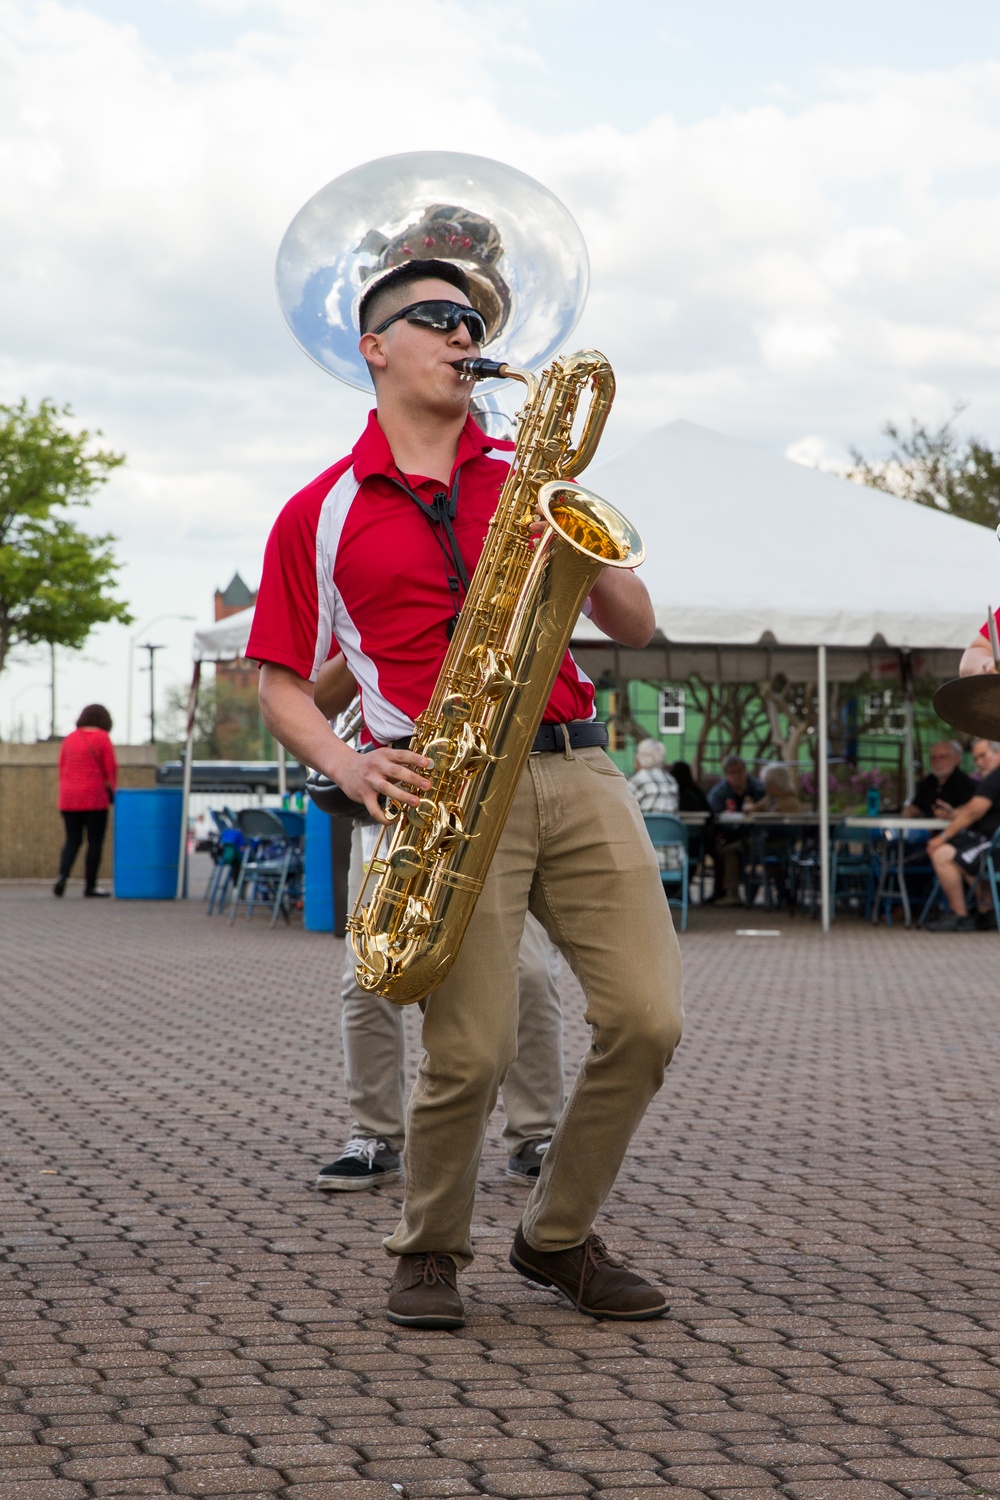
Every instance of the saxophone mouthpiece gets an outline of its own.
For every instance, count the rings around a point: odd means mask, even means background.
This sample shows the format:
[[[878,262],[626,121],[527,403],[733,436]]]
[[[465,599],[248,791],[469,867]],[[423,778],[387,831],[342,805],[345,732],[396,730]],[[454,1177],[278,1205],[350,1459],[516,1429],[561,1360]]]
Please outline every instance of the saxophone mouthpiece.
[[[474,380],[481,380],[491,378],[503,378],[506,374],[508,365],[483,358],[464,359],[454,363],[453,368],[460,373]]]

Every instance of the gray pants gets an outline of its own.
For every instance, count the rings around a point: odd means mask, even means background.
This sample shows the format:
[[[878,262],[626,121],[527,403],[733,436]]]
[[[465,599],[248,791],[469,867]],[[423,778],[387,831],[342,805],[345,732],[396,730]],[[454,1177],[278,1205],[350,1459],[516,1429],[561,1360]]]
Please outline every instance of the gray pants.
[[[523,930],[518,961],[519,999],[516,1060],[511,1064],[502,1091],[506,1120],[503,1135],[509,1154],[516,1154],[528,1140],[551,1138],[563,1106],[562,1041],[561,1011],[555,983],[560,957],[539,923],[528,913]],[[348,942],[342,985],[342,1030],[347,1094],[352,1113],[351,1135],[381,1139],[394,1150],[402,1150],[405,1138],[406,1089],[404,1024],[407,1011],[420,1022],[419,1006],[400,1007],[362,990],[354,981],[355,958]],[[354,826],[349,879],[349,905],[354,905],[363,875],[360,826]]]

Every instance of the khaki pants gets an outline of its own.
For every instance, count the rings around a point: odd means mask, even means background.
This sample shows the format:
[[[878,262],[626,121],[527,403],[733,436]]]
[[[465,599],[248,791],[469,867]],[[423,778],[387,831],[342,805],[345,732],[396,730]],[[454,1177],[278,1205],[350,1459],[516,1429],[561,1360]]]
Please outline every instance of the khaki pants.
[[[617,1176],[631,1138],[659,1087],[683,1026],[679,951],[653,851],[637,805],[623,777],[602,750],[589,748],[572,753],[531,755],[461,952],[445,983],[423,1003],[422,1057],[409,1108],[405,1154],[407,1176],[402,1221],[384,1244],[391,1255],[428,1251],[450,1254],[461,1268],[473,1259],[470,1232],[481,1149],[488,1118],[517,1046],[517,953],[526,908],[532,911],[567,958],[582,984],[592,1039],[521,1222],[528,1242],[542,1252],[569,1248],[584,1241]]]
[[[540,924],[529,915],[525,922],[518,955],[518,989],[517,1054],[502,1089],[506,1121],[503,1135],[509,1154],[516,1154],[527,1141],[550,1138],[563,1105],[562,1018],[556,983],[559,958]],[[381,1139],[394,1150],[402,1150],[405,1137],[406,1080],[404,1019],[407,1012],[419,1019],[418,1007],[400,1007],[360,989],[355,980],[355,957],[348,942],[342,986],[342,1029],[347,1095],[352,1113],[351,1135]],[[352,839],[348,900],[353,908],[362,878],[361,828],[356,825]]]

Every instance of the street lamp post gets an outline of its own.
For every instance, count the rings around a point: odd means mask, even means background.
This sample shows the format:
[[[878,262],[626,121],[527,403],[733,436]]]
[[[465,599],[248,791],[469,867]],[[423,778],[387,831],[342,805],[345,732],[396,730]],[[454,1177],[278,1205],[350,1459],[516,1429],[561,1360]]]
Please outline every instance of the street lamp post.
[[[155,651],[164,649],[163,645],[142,643],[139,649],[146,649],[149,653],[150,701],[149,711],[150,725],[150,744],[156,745],[155,730],[155,702],[154,679],[154,669]]]
[[[126,716],[126,743],[132,744],[134,665],[134,651],[140,636],[154,625],[165,620],[193,621],[196,617],[190,614],[164,613],[149,620],[129,638],[127,697]]]

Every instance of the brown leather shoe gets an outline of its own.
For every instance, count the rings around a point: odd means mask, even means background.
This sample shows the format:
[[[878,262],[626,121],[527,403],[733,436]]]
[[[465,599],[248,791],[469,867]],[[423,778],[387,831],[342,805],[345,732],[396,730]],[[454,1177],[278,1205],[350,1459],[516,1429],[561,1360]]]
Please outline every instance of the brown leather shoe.
[[[464,1326],[464,1307],[456,1288],[457,1269],[452,1257],[431,1252],[400,1255],[393,1278],[387,1305],[387,1317],[390,1322],[403,1326],[438,1329],[454,1329]]]
[[[621,1320],[643,1320],[659,1317],[669,1309],[662,1292],[612,1258],[601,1239],[592,1233],[581,1245],[557,1252],[540,1252],[529,1245],[519,1225],[509,1258],[512,1266],[528,1279],[543,1286],[551,1286],[565,1294],[579,1310],[594,1317]]]

